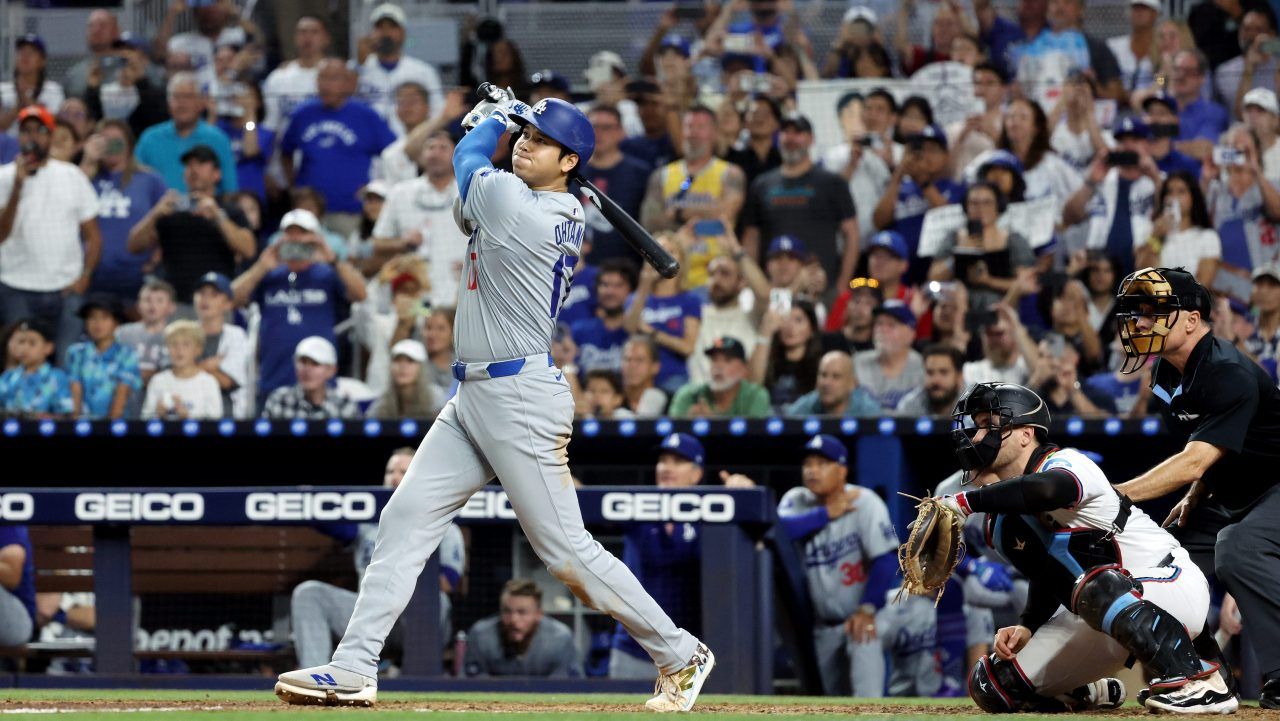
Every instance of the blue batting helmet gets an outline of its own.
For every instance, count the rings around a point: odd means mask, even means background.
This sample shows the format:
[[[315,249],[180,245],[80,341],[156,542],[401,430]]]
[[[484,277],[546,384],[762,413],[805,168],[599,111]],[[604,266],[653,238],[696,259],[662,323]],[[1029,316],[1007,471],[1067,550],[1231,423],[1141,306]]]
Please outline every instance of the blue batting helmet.
[[[521,124],[530,124],[572,152],[579,156],[578,168],[584,167],[592,155],[595,147],[595,137],[594,130],[584,113],[571,103],[557,98],[547,98],[540,101],[527,111],[511,118]]]

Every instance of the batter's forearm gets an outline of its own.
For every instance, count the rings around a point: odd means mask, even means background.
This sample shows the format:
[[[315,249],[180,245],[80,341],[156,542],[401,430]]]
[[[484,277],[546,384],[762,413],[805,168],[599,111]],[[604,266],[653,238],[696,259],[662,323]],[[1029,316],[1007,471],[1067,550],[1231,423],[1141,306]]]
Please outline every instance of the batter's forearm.
[[[506,131],[506,125],[495,117],[489,117],[479,123],[460,140],[455,148],[453,163],[460,194],[465,202],[472,175],[478,170],[493,167],[490,159],[495,151],[499,140]]]

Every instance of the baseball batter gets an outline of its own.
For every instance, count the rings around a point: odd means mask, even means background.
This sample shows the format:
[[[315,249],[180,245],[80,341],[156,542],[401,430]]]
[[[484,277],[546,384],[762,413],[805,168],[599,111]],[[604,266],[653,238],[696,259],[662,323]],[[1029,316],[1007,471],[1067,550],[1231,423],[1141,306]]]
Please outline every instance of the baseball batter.
[[[286,703],[372,705],[376,698],[376,667],[385,639],[413,593],[418,576],[455,515],[473,494],[497,475],[531,545],[549,569],[588,605],[606,612],[623,624],[654,660],[660,672],[654,695],[645,705],[653,711],[689,711],[714,664],[714,655],[695,637],[675,625],[629,571],[585,530],[566,458],[575,408],[570,389],[549,353],[561,303],[568,291],[583,239],[583,208],[567,187],[572,171],[591,157],[595,135],[582,111],[558,99],[545,99],[532,108],[517,101],[481,102],[463,122],[471,129],[455,149],[454,164],[461,202],[461,217],[470,234],[457,307],[455,342],[459,358],[452,370],[460,386],[427,433],[403,481],[383,511],[373,557],[362,582],[351,621],[329,664],[280,675],[275,693]],[[506,132],[520,133],[512,152],[512,174],[494,169],[489,160]]]
[[[808,586],[815,618],[814,641],[824,693],[870,697],[883,697],[885,672],[883,648],[877,637],[876,611],[884,605],[887,591],[896,584],[898,540],[885,504],[874,492],[847,483],[847,449],[839,439],[825,434],[812,437],[806,444],[802,474],[804,486],[791,489],[780,499],[778,516],[789,537],[803,545]]]
[[[1192,648],[1192,638],[1201,631],[1209,602],[1207,580],[1176,540],[1114,489],[1100,468],[1080,451],[1053,445],[1048,439],[1049,413],[1041,397],[1018,384],[977,384],[955,407],[954,451],[960,467],[973,473],[977,488],[940,498],[963,517],[972,512],[987,512],[986,534],[991,546],[1030,579],[1029,600],[1019,624],[999,629],[994,639],[995,653],[974,665],[969,677],[969,694],[980,707],[990,712],[1055,711],[1117,706],[1125,699],[1123,687],[1117,679],[1098,678],[1119,670],[1131,654],[1155,676],[1144,704],[1151,710],[1178,713],[1232,713],[1238,705],[1213,665],[1204,663]]]

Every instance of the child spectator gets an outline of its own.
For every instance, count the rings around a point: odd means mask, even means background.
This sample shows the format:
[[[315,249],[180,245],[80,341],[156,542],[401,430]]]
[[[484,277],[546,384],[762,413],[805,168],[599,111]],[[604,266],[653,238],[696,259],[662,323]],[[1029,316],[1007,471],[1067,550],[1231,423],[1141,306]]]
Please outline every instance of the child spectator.
[[[226,322],[227,315],[234,306],[230,281],[227,277],[210,271],[197,282],[194,297],[196,314],[204,337],[204,346],[199,359],[201,368],[218,382],[223,401],[223,417],[249,418],[251,397],[248,386],[251,364],[249,340],[244,330],[237,326]]]
[[[408,418],[419,419],[434,419],[444,403],[438,402],[433,383],[425,368],[428,359],[426,347],[418,340],[406,339],[396,343],[391,350],[390,382],[386,390],[371,407],[368,414],[371,418],[392,419]]]
[[[121,325],[116,334],[117,341],[133,350],[138,360],[138,366],[143,385],[147,385],[155,374],[169,365],[165,335],[166,326],[173,318],[177,310],[174,286],[165,281],[156,279],[149,279],[143,285],[138,294],[137,310],[141,320]]]
[[[48,360],[57,346],[51,330],[35,321],[21,321],[13,333],[20,364],[0,375],[0,415],[43,418],[67,416],[72,412],[73,404],[69,378],[63,370],[52,367]]]
[[[170,368],[156,374],[147,385],[146,397],[142,409],[142,418],[195,419],[207,419],[220,418],[223,414],[222,392],[217,380],[198,365],[197,360],[204,350],[205,338],[199,324],[193,321],[178,320],[171,323],[165,328],[163,335],[170,359]]]
[[[73,402],[73,415],[78,417],[115,419],[123,417],[131,394],[141,391],[142,386],[136,353],[130,348],[116,341],[115,333],[122,319],[122,312],[119,301],[111,295],[89,295],[78,314],[84,321],[88,341],[74,344],[67,350],[67,371],[70,377]]]
[[[653,384],[660,369],[659,349],[651,337],[643,336],[634,336],[623,345],[621,378],[623,382],[625,407],[641,418],[650,418],[658,416],[665,412],[668,402],[668,394]]]
[[[624,407],[625,398],[622,380],[618,372],[599,368],[587,372],[584,379],[585,402],[588,408],[587,415],[600,419],[614,420],[635,417],[635,413]]]

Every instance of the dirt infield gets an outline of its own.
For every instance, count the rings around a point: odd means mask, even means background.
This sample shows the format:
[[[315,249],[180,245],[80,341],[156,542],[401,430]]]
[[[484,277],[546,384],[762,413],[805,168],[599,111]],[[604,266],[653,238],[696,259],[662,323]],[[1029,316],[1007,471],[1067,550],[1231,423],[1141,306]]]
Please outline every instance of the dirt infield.
[[[30,713],[39,714],[59,713],[202,712],[230,712],[325,713],[327,709],[320,707],[291,706],[269,699],[258,702],[223,702],[213,692],[202,698],[148,701],[143,699],[95,700],[50,700],[4,699],[0,695],[0,714]],[[910,705],[877,703],[855,704],[776,704],[763,701],[759,703],[707,703],[698,705],[696,711],[712,714],[804,716],[883,716],[887,717],[922,716],[975,717],[983,715],[976,708],[953,705]],[[641,704],[595,703],[517,703],[506,701],[405,701],[389,700],[364,713],[395,712],[443,712],[497,714],[524,713],[557,714],[587,714],[646,713]],[[1117,711],[1080,714],[1092,718],[1118,718],[1129,719],[1148,716],[1147,710],[1131,704]],[[1241,719],[1274,718],[1273,713],[1250,706],[1241,708],[1234,718]]]

